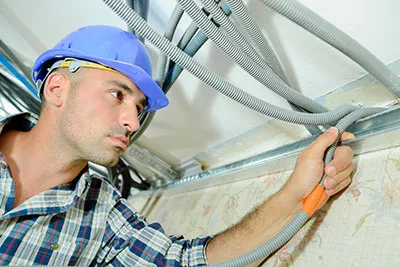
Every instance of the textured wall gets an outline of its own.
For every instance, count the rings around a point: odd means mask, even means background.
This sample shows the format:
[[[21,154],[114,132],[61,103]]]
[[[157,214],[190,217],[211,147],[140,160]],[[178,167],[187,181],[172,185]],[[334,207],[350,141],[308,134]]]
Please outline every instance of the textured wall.
[[[400,258],[397,253],[400,249],[400,150],[397,146],[390,149],[365,154],[355,158],[357,168],[351,185],[339,196],[332,199],[319,211],[312,218],[293,238],[267,261],[263,266],[400,266]],[[230,226],[239,220],[261,202],[280,188],[289,176],[291,172],[285,172],[247,179],[242,181],[217,187],[184,193],[146,197],[136,196],[132,200],[137,209],[142,211],[149,221],[159,221],[169,234],[182,234],[187,238],[216,233]]]

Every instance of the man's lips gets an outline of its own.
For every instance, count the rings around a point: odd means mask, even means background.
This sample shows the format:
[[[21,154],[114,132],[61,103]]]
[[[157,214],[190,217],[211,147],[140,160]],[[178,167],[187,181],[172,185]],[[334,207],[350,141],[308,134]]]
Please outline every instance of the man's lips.
[[[124,150],[126,150],[128,145],[129,141],[125,136],[111,136],[110,139]]]

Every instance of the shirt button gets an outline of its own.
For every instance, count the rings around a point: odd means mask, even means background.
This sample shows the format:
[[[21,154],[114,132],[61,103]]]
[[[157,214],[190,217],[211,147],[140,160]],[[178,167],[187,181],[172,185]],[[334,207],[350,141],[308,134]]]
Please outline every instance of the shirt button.
[[[0,162],[0,166],[2,169],[6,169],[7,167],[7,165],[2,161]]]
[[[59,244],[55,243],[51,245],[51,248],[54,250],[58,250],[60,246]]]

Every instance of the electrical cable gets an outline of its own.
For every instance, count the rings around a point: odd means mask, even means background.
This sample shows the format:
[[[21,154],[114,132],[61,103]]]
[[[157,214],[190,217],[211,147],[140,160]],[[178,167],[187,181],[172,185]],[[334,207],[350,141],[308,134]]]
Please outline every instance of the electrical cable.
[[[328,149],[324,160],[325,164],[329,163],[332,159],[334,151],[338,144],[341,134],[350,125],[356,120],[382,112],[388,109],[380,108],[359,108],[347,105],[328,112],[313,114],[301,113],[294,111],[285,110],[270,104],[242,91],[238,88],[223,80],[217,75],[195,61],[149,27],[134,11],[118,0],[103,0],[108,6],[131,26],[173,60],[212,87],[235,100],[261,113],[278,119],[295,123],[317,125],[335,123],[339,131],[338,137],[335,143]],[[266,257],[287,242],[307,221],[313,214],[319,206],[327,197],[324,190],[323,185],[325,174],[321,178],[320,183],[307,198],[304,202],[302,209],[295,217],[292,222],[274,237],[258,248],[246,254],[219,264],[211,265],[214,266],[243,266]],[[211,27],[207,28],[202,15],[197,16],[196,10],[198,8],[185,0],[178,0],[182,7],[194,20],[197,19],[199,27],[203,29],[208,37],[215,33],[215,28]],[[295,90],[287,90],[290,98],[297,100],[301,98]],[[311,107],[305,106],[304,108],[308,109]],[[273,75],[277,76],[272,70]],[[220,36],[216,34],[212,36]]]
[[[259,99],[241,90],[237,87],[224,80],[216,74],[212,72],[175,46],[169,41],[155,31],[131,9],[124,3],[118,0],[103,0],[108,6],[129,24],[142,34],[146,39],[152,43],[173,60],[207,84],[225,95],[242,104],[265,115],[281,120],[298,124],[309,125],[317,125],[334,123],[345,115],[358,108],[354,106],[348,105],[339,108],[335,110],[322,113],[310,114],[286,110]],[[293,90],[297,95],[304,99],[304,96]],[[305,98],[309,101],[314,102],[307,98]]]
[[[318,15],[295,0],[287,0],[283,1],[279,0],[258,0],[270,8],[284,16],[339,50],[357,63],[371,74],[387,88],[393,92],[398,97],[400,97],[400,78],[390,70],[387,66],[368,50],[352,38]]]
[[[187,44],[183,44],[184,48],[183,51],[190,56],[193,57],[198,51],[205,43],[209,39],[201,30],[197,31],[198,29],[197,25],[193,24],[196,26],[196,34]],[[175,82],[183,70],[183,69],[180,65],[176,65],[173,61],[170,61],[174,64],[170,64],[169,70],[166,75],[165,81],[165,85],[163,89],[164,92],[167,93]],[[201,9],[205,14],[207,17],[211,14],[203,8]],[[209,19],[218,27],[221,26],[212,18]],[[225,12],[228,17],[231,14],[230,9],[223,12]],[[192,21],[191,25],[194,23]],[[189,31],[190,25],[188,29]],[[179,47],[179,43],[177,46]]]
[[[183,14],[183,10],[181,9],[179,5],[176,5],[170,18],[165,32],[164,37],[169,40],[172,40],[174,34]],[[145,131],[155,115],[155,111],[151,112],[148,112],[143,115],[139,117],[140,125],[141,125],[138,131],[133,134],[130,139],[130,144],[137,140]],[[164,53],[160,53],[156,69],[156,81],[161,88],[163,87],[165,76],[167,61],[167,57]],[[164,89],[163,92],[167,93]]]
[[[212,0],[201,0],[205,8],[210,12],[217,23],[222,26],[224,31],[239,47],[250,58],[258,64],[260,68],[271,68],[274,73],[287,85],[290,87],[289,80],[283,70],[274,52],[266,40],[263,43],[267,49],[264,54],[264,58],[257,52],[248,39],[254,39],[250,36],[245,37],[234,25],[228,17],[231,13],[229,6],[224,2],[221,3],[221,8]],[[307,130],[312,134],[322,133],[317,126],[306,126]],[[293,110],[305,112],[305,110],[288,101],[289,104]],[[249,13],[241,10],[235,10],[239,12],[242,12],[249,15]],[[243,4],[240,8],[245,8]],[[325,108],[325,111],[329,110]],[[259,28],[250,24],[254,27]]]
[[[297,105],[313,112],[322,112],[326,111],[326,108],[291,88],[286,84],[274,73],[270,67],[262,68],[253,60],[248,58],[244,51],[243,51],[220,31],[218,29],[213,23],[211,23],[195,3],[190,0],[177,0],[183,9],[197,24],[207,36],[211,40],[236,63],[255,78],[261,83],[269,88],[282,97]]]
[[[170,17],[167,28],[164,34],[165,38],[171,41],[181,18],[182,18],[183,12],[182,8],[177,4],[174,9]],[[156,78],[155,80],[162,89],[164,81],[166,71],[167,61],[167,57],[164,53],[160,53],[160,54],[157,65],[156,72]]]

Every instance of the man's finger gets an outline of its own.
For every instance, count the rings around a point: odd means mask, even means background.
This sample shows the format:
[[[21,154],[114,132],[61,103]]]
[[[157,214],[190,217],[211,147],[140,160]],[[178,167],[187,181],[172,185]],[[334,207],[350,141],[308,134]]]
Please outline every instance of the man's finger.
[[[328,147],[333,144],[337,137],[338,133],[338,129],[335,127],[331,127],[317,138],[308,148],[311,155],[323,158],[323,155]]]
[[[350,147],[346,146],[341,146],[337,147],[334,153],[334,156],[332,160],[325,168],[325,173],[329,176],[333,176],[345,169],[350,164],[351,164],[354,154],[353,150]]]
[[[343,135],[342,133],[340,141],[346,141],[351,140],[355,138],[355,135],[353,133],[347,132],[343,132]]]
[[[351,175],[354,170],[354,164],[350,163],[345,169],[338,173],[333,176],[329,176],[325,179],[324,186],[327,189],[333,189],[345,179],[346,179],[349,177],[351,177]]]

